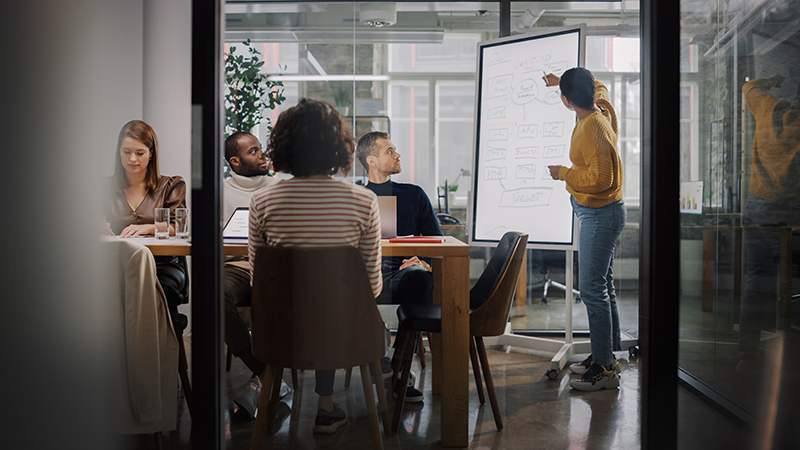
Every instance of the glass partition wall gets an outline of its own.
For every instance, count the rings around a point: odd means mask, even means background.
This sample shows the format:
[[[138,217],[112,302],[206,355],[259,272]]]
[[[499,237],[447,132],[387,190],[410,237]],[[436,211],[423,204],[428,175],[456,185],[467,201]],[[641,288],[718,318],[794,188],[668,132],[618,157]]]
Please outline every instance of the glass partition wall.
[[[349,120],[356,138],[370,131],[389,131],[401,157],[402,172],[392,177],[394,181],[418,184],[427,192],[436,212],[445,212],[445,195],[451,214],[465,222],[472,174],[476,50],[478,42],[499,37],[500,15],[498,2],[407,2],[387,3],[394,6],[394,24],[375,27],[362,24],[365,5],[359,2],[228,2],[226,9],[226,48],[242,49],[242,41],[250,40],[265,62],[260,71],[281,82],[285,101],[264,115],[274,121],[282,109],[295,104],[300,97],[321,98],[335,105]],[[611,3],[550,3],[551,10],[538,9],[532,2],[511,2],[512,35],[577,24],[587,24],[587,67],[608,87],[619,118],[619,150],[624,163],[624,193],[629,219],[617,248],[615,270],[623,331],[635,338],[638,333],[638,232],[640,131],[639,126],[639,30],[638,1]],[[565,251],[528,250],[527,306],[511,310],[513,330],[564,330],[564,291],[551,286],[544,301],[545,280],[564,283]],[[471,250],[471,279],[476,282],[492,251],[477,246]],[[585,308],[581,305],[573,309],[575,329],[589,331]],[[350,176],[356,183],[366,183],[365,170],[357,162]],[[467,233],[463,226],[449,226],[444,232],[466,241]],[[253,130],[262,142],[267,142],[268,124],[264,121]],[[386,314],[391,327],[394,314]],[[446,182],[451,192],[443,192]]]
[[[800,77],[800,2],[789,0],[759,1],[683,2],[681,13],[680,145],[681,177],[681,275],[679,364],[682,378],[725,406],[755,430],[753,444],[761,448],[789,448],[798,442],[796,427],[800,389],[794,381],[800,372],[797,354],[800,349],[800,316],[798,266],[800,211]]]

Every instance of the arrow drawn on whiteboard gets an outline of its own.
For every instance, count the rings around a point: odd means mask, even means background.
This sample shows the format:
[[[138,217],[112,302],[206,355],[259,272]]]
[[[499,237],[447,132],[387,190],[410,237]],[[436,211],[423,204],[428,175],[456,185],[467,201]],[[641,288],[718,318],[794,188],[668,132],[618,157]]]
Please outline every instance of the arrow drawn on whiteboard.
[[[529,115],[527,111],[526,106],[527,105],[523,104],[523,120],[526,121],[528,116]]]
[[[498,230],[505,232],[507,227],[503,225],[499,225],[495,228],[491,228],[493,227],[497,221],[498,216],[504,212],[504,208],[500,208],[490,219],[487,226],[485,233],[490,234]]]
[[[506,189],[501,180],[498,180],[499,183],[504,190]]]

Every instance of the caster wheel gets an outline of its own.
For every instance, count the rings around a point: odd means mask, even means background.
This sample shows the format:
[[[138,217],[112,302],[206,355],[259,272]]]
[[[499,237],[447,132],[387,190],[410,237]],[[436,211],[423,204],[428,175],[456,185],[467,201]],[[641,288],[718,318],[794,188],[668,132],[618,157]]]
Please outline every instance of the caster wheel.
[[[575,303],[581,303],[582,301],[580,296],[577,296],[575,299]]]
[[[543,305],[547,305],[547,299],[543,297],[541,300],[541,304]]]
[[[547,377],[551,380],[555,380],[558,376],[558,371],[557,371],[553,369],[551,369],[546,372]]]
[[[630,348],[629,346],[629,355],[632,356],[639,356],[640,352],[639,348],[635,346],[631,346]]]

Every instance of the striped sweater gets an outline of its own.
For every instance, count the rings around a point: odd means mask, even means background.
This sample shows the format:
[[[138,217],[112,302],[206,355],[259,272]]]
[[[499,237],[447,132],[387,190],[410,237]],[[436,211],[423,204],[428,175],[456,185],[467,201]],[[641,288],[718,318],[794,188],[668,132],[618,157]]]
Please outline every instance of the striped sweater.
[[[300,247],[351,245],[359,249],[363,257],[374,295],[378,296],[382,289],[380,234],[380,220],[376,195],[371,191],[343,180],[331,179],[293,179],[280,181],[257,192],[252,198],[250,206],[249,239],[249,251],[250,267],[252,272],[256,245],[265,244],[275,246]]]
[[[622,166],[617,149],[618,130],[616,114],[610,102],[607,89],[600,81],[596,81],[596,104],[602,110],[578,121],[573,131],[570,149],[570,159],[573,164],[572,168],[562,167],[559,171],[559,178],[566,181],[567,191],[571,193],[579,204],[595,208],[601,207],[622,199],[622,190],[623,179]]]

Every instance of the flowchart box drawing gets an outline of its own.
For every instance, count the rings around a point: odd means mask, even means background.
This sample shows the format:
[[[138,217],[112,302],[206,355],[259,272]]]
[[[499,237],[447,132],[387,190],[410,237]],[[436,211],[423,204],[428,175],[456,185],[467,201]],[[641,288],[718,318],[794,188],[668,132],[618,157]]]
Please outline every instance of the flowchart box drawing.
[[[485,167],[485,173],[484,180],[502,180],[506,178],[507,171],[507,167]]]

